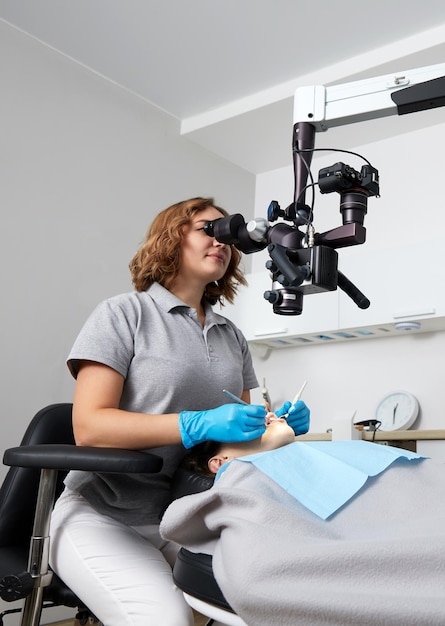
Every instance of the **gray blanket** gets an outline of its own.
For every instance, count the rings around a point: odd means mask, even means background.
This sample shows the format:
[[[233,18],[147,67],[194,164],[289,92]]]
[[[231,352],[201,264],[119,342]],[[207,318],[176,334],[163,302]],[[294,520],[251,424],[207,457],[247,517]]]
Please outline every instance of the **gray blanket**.
[[[251,464],[235,461],[208,492],[184,497],[172,503],[166,512],[161,525],[162,535],[193,551],[212,554],[215,577],[227,600],[249,626],[348,625],[445,626],[445,465],[426,460],[415,464],[407,462],[397,464],[375,478],[371,478],[356,496],[326,521],[316,516]]]

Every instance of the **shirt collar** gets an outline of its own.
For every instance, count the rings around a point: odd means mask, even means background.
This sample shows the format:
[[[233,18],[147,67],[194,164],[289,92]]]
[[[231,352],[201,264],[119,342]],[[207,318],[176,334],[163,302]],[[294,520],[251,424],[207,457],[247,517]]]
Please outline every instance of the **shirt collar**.
[[[155,282],[147,288],[147,292],[165,312],[169,313],[177,309],[192,309],[188,305],[160,284]],[[215,313],[212,307],[209,303],[205,303],[206,325],[211,324],[226,324],[226,321],[224,317]]]
[[[153,299],[165,312],[169,312],[176,308],[181,307],[185,307],[190,308],[185,303],[164,287],[158,283],[154,283],[148,287],[147,292]]]

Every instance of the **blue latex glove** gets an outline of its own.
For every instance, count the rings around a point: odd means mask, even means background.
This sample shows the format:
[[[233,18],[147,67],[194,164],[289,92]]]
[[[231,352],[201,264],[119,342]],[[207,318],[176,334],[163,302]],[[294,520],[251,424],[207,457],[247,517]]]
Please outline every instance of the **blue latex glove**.
[[[283,406],[278,410],[274,412],[277,417],[281,417],[287,413],[286,420],[294,431],[295,435],[300,435],[308,432],[310,423],[310,410],[302,400],[298,400],[296,404],[292,405],[289,401],[285,402]]]
[[[237,442],[248,441],[262,436],[265,430],[265,424],[266,408],[261,405],[254,405],[226,404],[216,408],[205,411],[182,411],[179,415],[179,427],[183,445],[188,448],[207,440],[223,442]]]

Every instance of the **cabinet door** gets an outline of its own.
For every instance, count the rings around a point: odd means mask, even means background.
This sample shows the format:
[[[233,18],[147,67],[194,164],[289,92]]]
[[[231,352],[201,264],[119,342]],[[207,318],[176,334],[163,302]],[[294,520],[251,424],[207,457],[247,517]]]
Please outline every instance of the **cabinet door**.
[[[441,244],[437,242],[423,242],[419,244],[396,245],[394,248],[368,251],[363,249],[340,258],[339,269],[372,301],[370,307],[365,310],[359,310],[345,294],[340,294],[339,300],[341,328],[353,328],[364,325],[381,324],[435,317],[445,314],[445,302],[443,286],[445,277],[445,269]]]

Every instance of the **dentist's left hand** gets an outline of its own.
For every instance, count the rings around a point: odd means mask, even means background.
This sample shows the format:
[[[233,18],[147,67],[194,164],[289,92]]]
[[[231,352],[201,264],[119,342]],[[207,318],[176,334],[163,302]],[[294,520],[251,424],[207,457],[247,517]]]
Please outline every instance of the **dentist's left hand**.
[[[308,432],[310,424],[310,410],[302,400],[299,400],[294,406],[288,401],[278,410],[274,412],[277,417],[281,417],[287,413],[286,421],[294,431],[295,435],[300,435]]]
[[[231,443],[246,441],[261,437],[265,430],[266,407],[260,405],[225,404],[214,409],[203,411],[182,411],[179,415],[179,427],[183,445],[188,448],[208,440]]]

